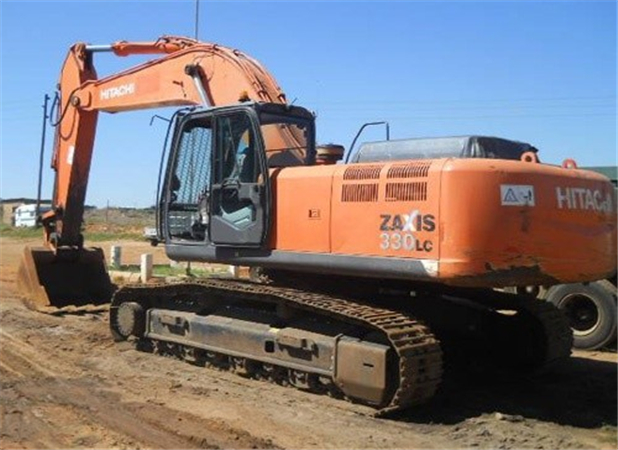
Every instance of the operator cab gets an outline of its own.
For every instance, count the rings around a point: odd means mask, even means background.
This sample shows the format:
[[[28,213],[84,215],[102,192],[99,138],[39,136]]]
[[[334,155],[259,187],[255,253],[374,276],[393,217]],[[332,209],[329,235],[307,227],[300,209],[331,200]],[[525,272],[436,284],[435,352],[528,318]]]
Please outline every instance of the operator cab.
[[[158,231],[163,240],[181,244],[210,243],[219,246],[248,247],[261,247],[267,238],[271,197],[269,172],[286,167],[315,164],[315,137],[314,116],[304,108],[279,104],[257,103],[243,103],[235,106],[195,110],[178,117],[174,124],[175,128],[159,202]]]

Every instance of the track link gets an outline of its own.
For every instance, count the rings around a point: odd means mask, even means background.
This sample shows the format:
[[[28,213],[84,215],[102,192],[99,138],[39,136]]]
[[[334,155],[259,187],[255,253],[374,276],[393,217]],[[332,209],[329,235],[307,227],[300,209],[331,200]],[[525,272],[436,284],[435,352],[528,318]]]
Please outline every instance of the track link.
[[[440,383],[442,374],[442,354],[439,343],[428,328],[409,315],[404,313],[342,298],[284,287],[277,287],[245,281],[209,279],[175,284],[157,285],[128,285],[119,289],[113,297],[110,312],[110,326],[115,337],[119,337],[116,318],[116,312],[121,303],[134,302],[142,305],[144,310],[172,300],[179,307],[195,307],[194,303],[212,296],[272,304],[309,312],[339,322],[357,325],[381,333],[388,342],[397,357],[397,372],[391,379],[392,386],[387,391],[391,393],[378,407],[381,414],[407,408],[424,402],[434,395]]]

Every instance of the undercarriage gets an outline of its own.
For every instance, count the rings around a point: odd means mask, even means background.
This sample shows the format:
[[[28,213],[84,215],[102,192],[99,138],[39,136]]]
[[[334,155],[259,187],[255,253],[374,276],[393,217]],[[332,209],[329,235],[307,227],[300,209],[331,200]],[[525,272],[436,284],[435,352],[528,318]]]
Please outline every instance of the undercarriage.
[[[133,339],[138,349],[178,357],[194,364],[216,367],[234,371],[248,377],[270,381],[373,406],[382,413],[407,408],[428,401],[436,392],[443,376],[443,352],[447,359],[483,357],[514,368],[530,370],[544,369],[570,355],[572,338],[568,324],[558,310],[547,304],[523,297],[483,291],[467,291],[456,296],[434,291],[408,291],[400,286],[371,286],[348,282],[314,284],[319,280],[305,277],[305,282],[323,289],[305,289],[304,284],[278,274],[268,284],[248,281],[213,279],[162,285],[130,285],[119,289],[114,296],[110,311],[111,332],[116,340]],[[507,354],[508,358],[497,361],[497,354]]]

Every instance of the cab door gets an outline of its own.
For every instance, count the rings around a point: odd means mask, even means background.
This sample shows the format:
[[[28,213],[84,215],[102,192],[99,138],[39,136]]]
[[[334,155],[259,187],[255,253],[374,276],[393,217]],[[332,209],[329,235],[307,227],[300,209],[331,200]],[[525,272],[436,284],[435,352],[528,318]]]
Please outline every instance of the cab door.
[[[215,116],[215,136],[216,140],[213,163],[213,181],[211,191],[211,200],[209,236],[211,242],[218,246],[237,246],[261,247],[266,241],[268,218],[269,196],[268,175],[257,117],[252,110],[244,109],[220,113]]]
[[[159,201],[159,232],[166,240],[178,244],[200,245],[206,241],[208,230],[210,192],[211,188],[214,133],[214,119],[212,114],[199,112],[179,117],[174,121],[175,131],[163,187]]]

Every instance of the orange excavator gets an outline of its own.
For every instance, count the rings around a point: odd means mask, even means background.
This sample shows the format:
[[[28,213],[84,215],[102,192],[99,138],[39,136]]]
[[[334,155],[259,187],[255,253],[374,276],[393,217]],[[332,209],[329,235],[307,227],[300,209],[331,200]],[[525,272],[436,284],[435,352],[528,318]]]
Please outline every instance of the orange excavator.
[[[529,147],[502,140],[475,140],[472,158],[461,158],[438,142],[424,143],[421,155],[412,159],[379,158],[366,163],[316,164],[314,115],[300,106],[291,106],[271,75],[256,61],[239,51],[184,38],[164,37],[152,43],[118,43],[108,46],[74,45],[67,56],[60,79],[60,107],[53,162],[56,173],[53,210],[43,216],[46,249],[26,249],[19,282],[34,306],[110,302],[110,329],[115,340],[133,340],[139,349],[175,356],[195,364],[223,367],[252,377],[346,398],[390,412],[428,400],[437,391],[443,371],[443,355],[454,358],[465,347],[470,358],[487,357],[518,369],[544,369],[569,356],[573,338],[567,321],[554,306],[525,296],[493,291],[493,287],[539,285],[593,281],[616,273],[615,192],[606,177],[566,164],[562,167],[541,164]],[[253,281],[206,278],[176,283],[128,285],[114,290],[107,275],[101,251],[85,247],[80,232],[98,111],[113,112],[174,105],[187,107],[173,115],[160,182],[157,213],[158,238],[170,259],[251,266]],[[162,57],[99,80],[93,66],[93,54],[105,51],[119,55],[161,53]],[[498,158],[498,147],[507,145],[516,152],[512,159]],[[392,141],[390,150],[407,143]]]

